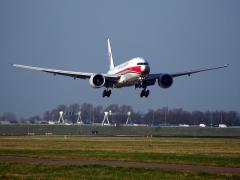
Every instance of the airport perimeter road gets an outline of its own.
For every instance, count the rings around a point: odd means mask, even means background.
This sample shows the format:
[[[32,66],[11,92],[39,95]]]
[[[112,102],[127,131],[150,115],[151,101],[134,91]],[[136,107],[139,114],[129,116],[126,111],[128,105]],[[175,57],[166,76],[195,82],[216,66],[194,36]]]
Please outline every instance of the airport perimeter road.
[[[240,168],[225,167],[207,166],[192,165],[172,164],[164,164],[154,163],[132,162],[122,161],[100,160],[91,160],[69,159],[58,159],[38,158],[28,157],[8,156],[0,156],[0,161],[10,162],[25,163],[41,164],[54,165],[102,165],[114,167],[129,167],[134,168],[155,169],[169,170],[182,171],[199,171],[211,173],[226,173],[240,175]]]

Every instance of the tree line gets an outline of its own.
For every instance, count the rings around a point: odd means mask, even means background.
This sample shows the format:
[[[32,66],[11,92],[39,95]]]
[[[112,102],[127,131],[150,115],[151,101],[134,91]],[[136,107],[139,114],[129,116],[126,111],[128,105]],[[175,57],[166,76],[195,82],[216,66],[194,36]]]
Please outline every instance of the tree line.
[[[225,124],[228,126],[240,126],[240,114],[235,111],[204,111],[206,112],[198,111],[186,111],[181,108],[177,108],[171,109],[167,107],[164,107],[156,109],[150,109],[144,113],[135,111],[132,107],[128,105],[124,105],[112,104],[106,107],[99,105],[95,106],[91,104],[87,103],[80,104],[74,103],[76,104],[64,105],[60,105],[55,108],[51,110],[46,111],[42,116],[35,116],[27,118],[17,118],[14,113],[4,113],[0,114],[0,121],[2,122],[7,121],[13,123],[20,123],[27,122],[34,123],[42,121],[53,121],[57,122],[59,118],[59,112],[62,111],[64,112],[64,119],[69,122],[76,123],[78,112],[81,112],[81,117],[84,123],[88,124],[95,123],[101,123],[103,119],[104,112],[110,112],[111,110],[112,114],[109,118],[112,123],[120,124],[124,124],[128,116],[128,112],[131,112],[131,122],[136,124],[159,125],[177,125],[182,124],[195,125],[204,124],[208,126],[216,126],[219,124]]]

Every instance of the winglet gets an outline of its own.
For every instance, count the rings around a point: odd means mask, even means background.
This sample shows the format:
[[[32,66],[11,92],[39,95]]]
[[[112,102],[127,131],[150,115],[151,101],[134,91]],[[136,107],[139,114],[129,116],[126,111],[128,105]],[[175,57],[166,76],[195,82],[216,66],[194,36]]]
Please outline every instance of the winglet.
[[[107,41],[108,41],[108,56],[110,64],[110,70],[114,68],[114,64],[112,54],[110,42],[109,37]]]

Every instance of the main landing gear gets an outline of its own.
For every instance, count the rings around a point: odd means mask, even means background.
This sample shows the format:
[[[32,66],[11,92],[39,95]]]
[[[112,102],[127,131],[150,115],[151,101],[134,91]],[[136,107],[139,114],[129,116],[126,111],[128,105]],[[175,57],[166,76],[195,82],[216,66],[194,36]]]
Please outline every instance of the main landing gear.
[[[150,91],[145,89],[143,89],[140,94],[141,99],[142,97],[146,97],[146,99],[149,95]]]
[[[110,97],[111,93],[111,90],[105,89],[102,94],[103,99],[105,96],[107,97]]]

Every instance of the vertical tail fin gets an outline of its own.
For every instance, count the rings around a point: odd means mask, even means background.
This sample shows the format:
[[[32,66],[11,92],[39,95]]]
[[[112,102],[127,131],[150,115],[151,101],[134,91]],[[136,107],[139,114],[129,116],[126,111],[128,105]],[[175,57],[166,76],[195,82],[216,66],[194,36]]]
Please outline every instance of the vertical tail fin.
[[[112,54],[110,42],[109,38],[108,41],[108,56],[110,64],[110,70],[114,68],[114,64]]]

